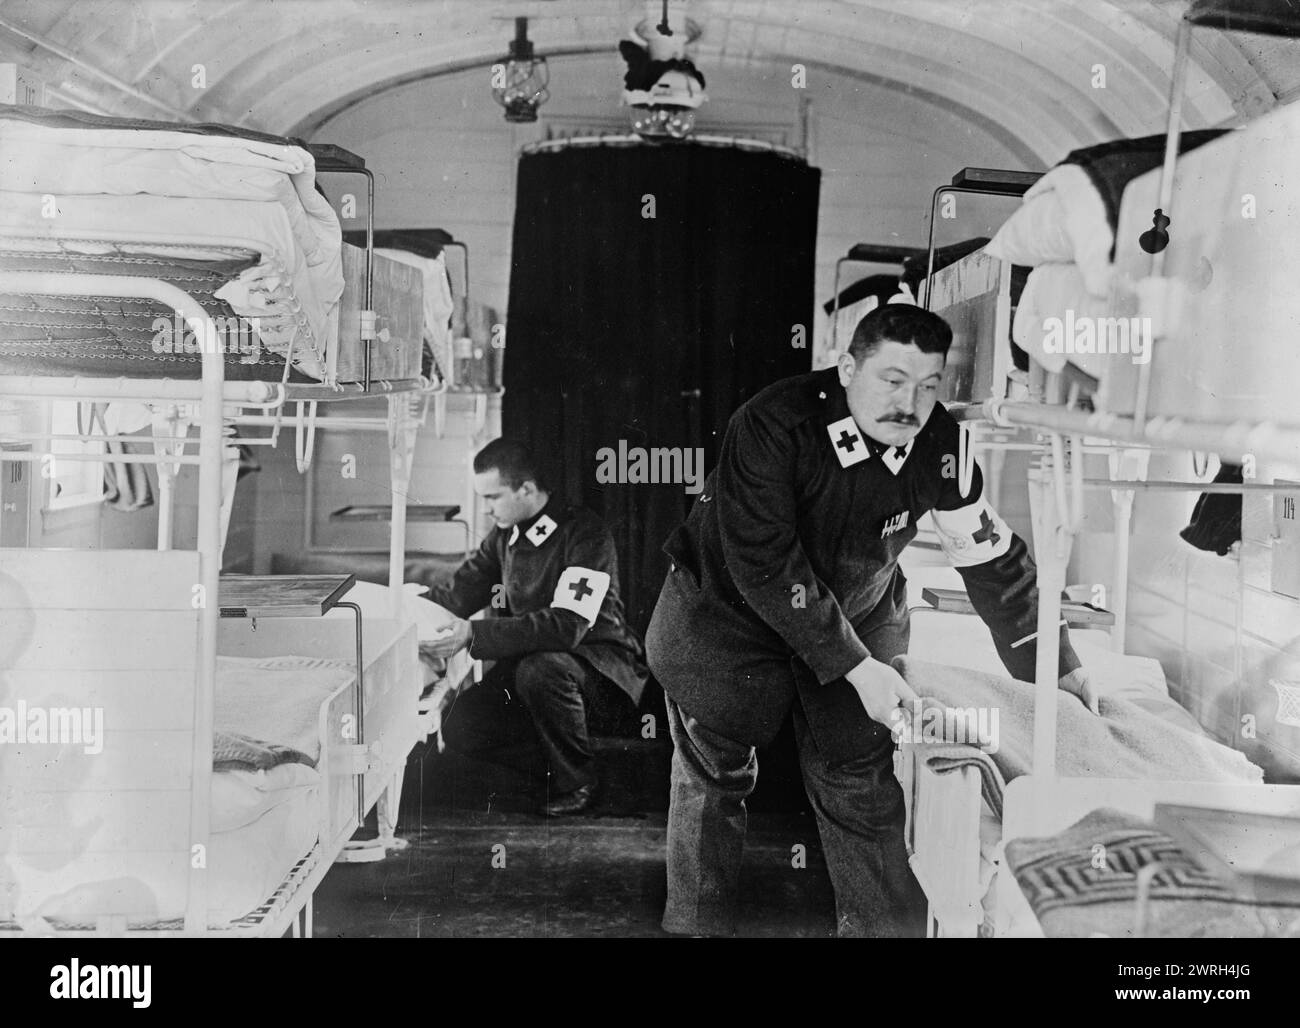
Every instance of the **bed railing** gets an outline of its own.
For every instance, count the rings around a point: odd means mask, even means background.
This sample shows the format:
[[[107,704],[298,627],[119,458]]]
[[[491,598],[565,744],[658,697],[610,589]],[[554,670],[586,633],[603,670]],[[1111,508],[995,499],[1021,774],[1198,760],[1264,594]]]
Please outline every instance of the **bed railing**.
[[[199,558],[197,589],[198,613],[197,665],[193,706],[193,732],[190,767],[191,785],[190,845],[206,851],[209,839],[209,804],[212,769],[212,743],[218,620],[217,600],[222,546],[221,534],[222,404],[225,396],[223,358],[217,347],[203,346],[201,356],[202,377],[198,383],[164,382],[169,398],[196,399],[200,402],[198,527],[196,548]],[[217,339],[216,328],[206,313],[188,294],[166,283],[148,278],[50,273],[0,273],[0,292],[40,295],[146,297],[172,307],[187,323],[201,327],[204,339]],[[207,889],[204,861],[195,858],[190,863],[185,921],[187,930],[199,931],[206,927]],[[0,394],[13,394],[22,383],[0,378]],[[143,383],[142,392],[154,388]]]

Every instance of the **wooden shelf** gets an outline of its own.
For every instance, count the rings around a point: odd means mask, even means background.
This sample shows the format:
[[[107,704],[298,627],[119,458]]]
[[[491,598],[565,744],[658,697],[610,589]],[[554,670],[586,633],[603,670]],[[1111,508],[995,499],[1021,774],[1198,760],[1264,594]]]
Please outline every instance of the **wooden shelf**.
[[[335,606],[355,583],[355,575],[298,575],[253,576],[231,575],[221,576],[219,586],[219,607],[221,616],[230,618],[319,617]]]
[[[350,505],[333,511],[330,515],[330,520],[385,522],[391,521],[392,511],[391,505]],[[420,505],[408,504],[406,508],[406,518],[408,522],[451,522],[460,512],[460,507],[456,505]]]
[[[1063,600],[1061,604],[1061,615],[1066,621],[1068,626],[1076,628],[1091,627],[1107,627],[1115,625],[1115,616],[1111,611],[1097,608],[1081,603]],[[922,591],[922,599],[938,611],[968,614],[976,613],[974,608],[967,594],[960,590],[925,587]]]

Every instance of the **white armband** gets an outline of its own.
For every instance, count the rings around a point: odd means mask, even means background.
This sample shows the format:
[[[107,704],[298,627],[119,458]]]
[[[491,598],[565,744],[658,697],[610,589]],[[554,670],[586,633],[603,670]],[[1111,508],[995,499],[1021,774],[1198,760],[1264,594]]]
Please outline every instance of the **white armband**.
[[[931,514],[943,551],[953,565],[959,567],[979,565],[1004,554],[1009,550],[1012,532],[993,508],[982,498],[972,503],[954,510],[932,510]]]
[[[563,571],[556,586],[551,606],[572,611],[584,618],[590,626],[594,625],[610,583],[610,574],[578,566],[569,566]]]

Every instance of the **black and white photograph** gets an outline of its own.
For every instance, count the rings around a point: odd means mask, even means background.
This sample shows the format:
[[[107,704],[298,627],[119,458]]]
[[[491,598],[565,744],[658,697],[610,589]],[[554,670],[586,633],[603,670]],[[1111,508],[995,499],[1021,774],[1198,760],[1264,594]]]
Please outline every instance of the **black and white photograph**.
[[[157,939],[647,940],[873,939],[863,967],[935,965],[902,939],[1085,939],[1093,991],[1103,1001],[1217,1004],[1263,998],[1247,940],[1300,938],[1300,8],[1293,0],[5,0],[0,3],[0,939],[24,940],[39,996],[149,1008],[151,987],[198,972],[173,945],[174,974],[144,959]],[[1013,949],[975,954],[996,995]]]

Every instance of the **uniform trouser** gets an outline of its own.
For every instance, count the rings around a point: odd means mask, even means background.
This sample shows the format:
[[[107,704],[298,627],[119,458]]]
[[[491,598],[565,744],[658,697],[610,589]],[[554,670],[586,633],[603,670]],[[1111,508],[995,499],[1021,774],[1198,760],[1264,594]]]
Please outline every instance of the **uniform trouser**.
[[[792,716],[804,785],[813,808],[836,899],[838,936],[923,936],[927,903],[909,868],[904,841],[904,808],[901,790],[892,773],[893,740],[887,732],[879,732],[873,745],[853,761],[831,765],[822,756],[801,704],[796,700]],[[662,924],[666,931],[688,934],[734,934],[737,897],[747,819],[745,801],[758,781],[755,749],[732,741],[705,726],[668,699],[669,725],[674,744],[667,845],[668,899]],[[873,639],[872,653],[879,660],[891,659]]]
[[[524,743],[539,744],[556,793],[566,793],[596,781],[588,735],[589,726],[596,731],[621,729],[635,712],[628,696],[581,658],[567,652],[541,652],[513,661],[498,662],[487,672],[483,681],[458,697],[444,719],[442,734],[448,748],[460,753],[491,759],[495,750]]]

